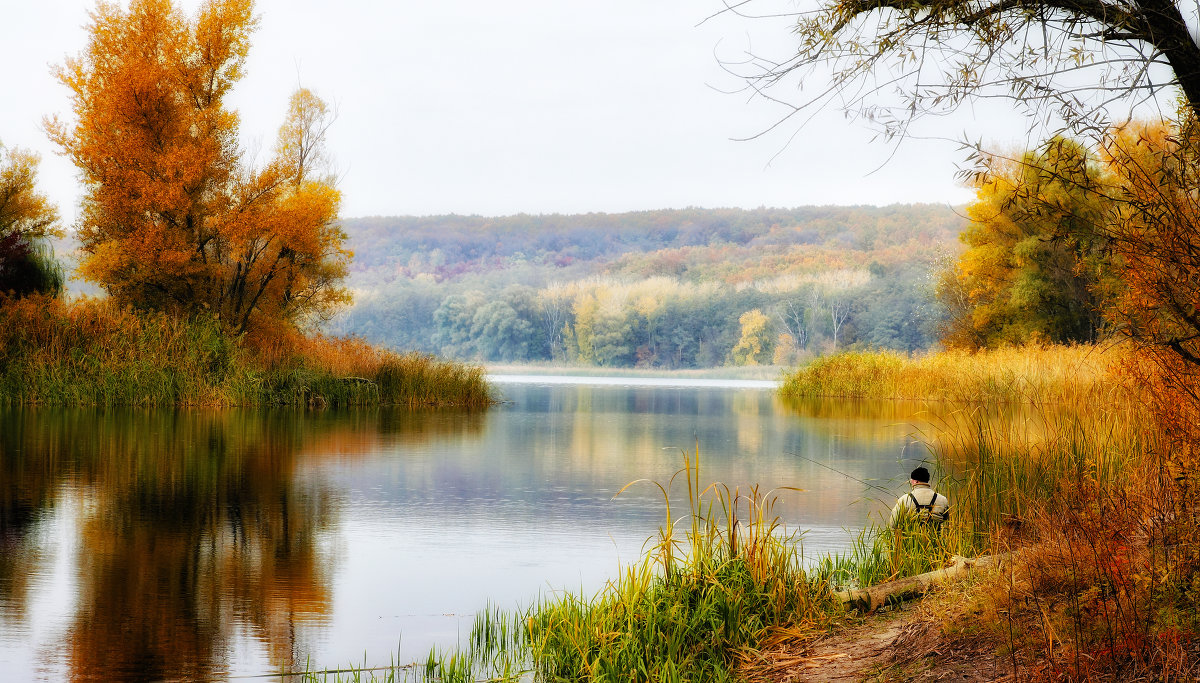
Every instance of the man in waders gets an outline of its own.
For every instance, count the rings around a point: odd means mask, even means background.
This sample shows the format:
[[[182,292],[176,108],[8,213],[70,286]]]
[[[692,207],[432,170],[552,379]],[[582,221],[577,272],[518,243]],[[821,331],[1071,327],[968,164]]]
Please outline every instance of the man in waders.
[[[946,496],[938,493],[929,486],[930,474],[924,466],[913,469],[910,475],[911,492],[900,497],[892,510],[891,525],[894,526],[905,520],[915,520],[936,528],[948,518],[949,502]]]

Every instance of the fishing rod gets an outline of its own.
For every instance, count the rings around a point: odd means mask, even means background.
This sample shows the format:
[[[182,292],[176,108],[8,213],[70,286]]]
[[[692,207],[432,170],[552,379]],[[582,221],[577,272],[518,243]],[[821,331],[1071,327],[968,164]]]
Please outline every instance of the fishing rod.
[[[787,455],[797,457],[817,465],[835,473],[871,488],[887,493],[889,496],[894,495],[894,491],[879,485],[873,484],[868,482],[809,457],[789,451],[783,451]]]

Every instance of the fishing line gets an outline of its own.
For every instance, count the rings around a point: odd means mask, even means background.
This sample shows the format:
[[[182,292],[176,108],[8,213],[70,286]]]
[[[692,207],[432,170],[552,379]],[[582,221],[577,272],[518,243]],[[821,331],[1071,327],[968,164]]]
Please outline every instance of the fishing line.
[[[785,454],[802,459],[822,467],[830,471],[874,489],[885,492],[890,496],[895,495],[892,490],[879,485],[873,484],[853,476],[814,459],[800,454],[788,451],[784,451]]]

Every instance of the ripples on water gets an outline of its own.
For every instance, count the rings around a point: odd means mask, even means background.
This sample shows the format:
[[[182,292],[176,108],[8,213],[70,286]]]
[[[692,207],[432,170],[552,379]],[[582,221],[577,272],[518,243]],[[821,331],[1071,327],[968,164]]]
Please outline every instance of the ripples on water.
[[[3,680],[89,680],[215,679],[313,665],[388,662],[396,656],[422,660],[432,644],[452,645],[486,603],[515,608],[556,590],[593,592],[615,574],[619,562],[633,560],[664,518],[658,490],[645,484],[612,499],[626,483],[643,477],[665,482],[681,465],[681,449],[702,451],[701,478],[739,487],[798,486],[807,492],[782,494],[777,510],[789,526],[807,530],[805,550],[812,555],[843,547],[871,512],[891,503],[852,479],[898,486],[925,450],[915,441],[903,406],[815,403],[787,407],[774,398],[774,382],[608,378],[496,378],[507,402],[487,412],[412,413],[381,409],[351,411],[65,410],[9,409],[0,411],[0,668]]]

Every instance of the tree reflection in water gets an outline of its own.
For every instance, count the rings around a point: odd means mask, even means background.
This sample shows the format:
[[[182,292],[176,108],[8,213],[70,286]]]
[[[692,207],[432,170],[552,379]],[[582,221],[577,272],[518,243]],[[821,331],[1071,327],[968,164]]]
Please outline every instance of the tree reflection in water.
[[[180,410],[176,411],[0,409],[0,615],[7,630],[26,627],[31,582],[45,573],[46,556],[36,538],[39,522],[59,507],[75,510],[77,592],[73,614],[58,651],[42,653],[47,669],[63,668],[73,680],[202,680],[221,676],[230,650],[247,632],[263,647],[272,667],[302,666],[307,648],[301,640],[330,614],[332,575],[339,563],[333,539],[339,496],[318,478],[299,476],[298,466],[306,455],[325,457],[372,451],[385,441],[419,439],[445,428],[459,433],[477,418],[411,414],[399,416],[384,410],[329,413]]]

